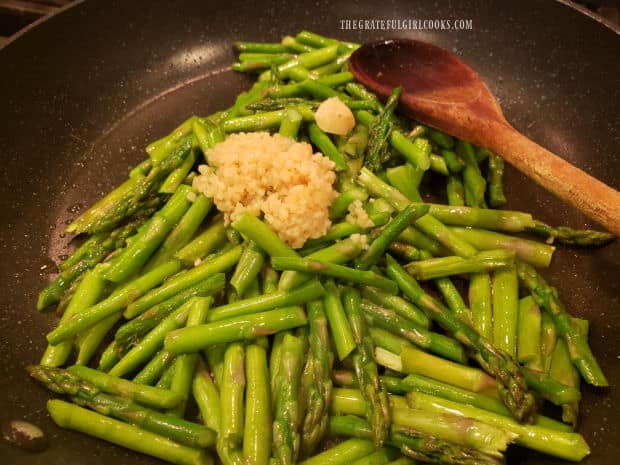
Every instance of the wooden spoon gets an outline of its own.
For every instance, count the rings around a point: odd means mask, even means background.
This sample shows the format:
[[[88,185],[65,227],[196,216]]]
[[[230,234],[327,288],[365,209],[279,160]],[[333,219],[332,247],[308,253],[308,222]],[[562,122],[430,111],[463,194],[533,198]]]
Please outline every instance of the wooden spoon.
[[[402,86],[401,108],[413,118],[457,137],[493,151],[543,187],[580,210],[615,234],[620,236],[620,193],[535,143],[514,129],[506,120],[497,101],[477,73],[454,55],[434,45],[414,40],[397,39],[365,44],[352,54],[350,61],[350,68],[356,79],[379,95],[387,97],[396,86]]]

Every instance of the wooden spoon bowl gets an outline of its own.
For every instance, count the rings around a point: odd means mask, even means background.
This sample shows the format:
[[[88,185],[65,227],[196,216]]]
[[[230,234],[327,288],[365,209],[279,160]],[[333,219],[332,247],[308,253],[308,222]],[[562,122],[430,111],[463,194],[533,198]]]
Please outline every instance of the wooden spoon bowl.
[[[387,97],[394,87],[402,86],[401,109],[414,119],[482,147],[492,150],[540,185],[580,210],[615,234],[620,236],[620,193],[532,141],[513,128],[506,120],[496,99],[476,72],[453,54],[429,43],[406,39],[396,39],[365,44],[351,56],[350,67],[357,80],[380,96]]]

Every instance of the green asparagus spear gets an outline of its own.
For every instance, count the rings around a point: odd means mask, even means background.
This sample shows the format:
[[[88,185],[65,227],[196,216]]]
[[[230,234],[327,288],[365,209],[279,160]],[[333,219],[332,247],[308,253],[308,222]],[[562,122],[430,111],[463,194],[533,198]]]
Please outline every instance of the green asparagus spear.
[[[356,262],[356,267],[365,271],[376,264],[380,257],[384,253],[388,246],[410,223],[428,212],[428,206],[424,205],[423,206],[411,204],[406,207],[400,212],[396,216],[380,233],[373,241],[364,253]]]
[[[417,326],[427,329],[430,327],[430,321],[426,314],[408,301],[397,295],[390,294],[373,287],[364,287],[362,290],[362,296],[375,304],[383,307],[391,309],[396,312],[399,316],[409,320]]]
[[[201,448],[208,447],[215,444],[215,435],[213,431],[203,426],[173,417],[141,406],[132,401],[119,396],[110,395],[102,393],[92,384],[81,379],[68,371],[56,368],[39,366],[29,366],[28,371],[31,376],[43,383],[51,390],[57,393],[71,396],[73,401],[79,405],[89,408],[101,414],[141,427],[146,430],[156,433],[190,447]]]
[[[177,392],[182,396],[183,400],[173,409],[169,413],[183,417],[185,414],[186,405],[190,392],[198,355],[197,353],[177,355],[175,371],[170,388],[173,392]],[[186,327],[194,327],[204,323],[206,319],[208,311],[213,301],[212,297],[195,297],[188,302],[189,308],[186,323]]]
[[[530,264],[537,267],[549,267],[555,248],[549,245],[521,238],[481,229],[457,227],[450,227],[450,230],[460,238],[470,243],[471,245],[480,250],[505,249],[514,251],[517,258]]]
[[[71,317],[65,322],[47,335],[48,342],[52,344],[56,344],[82,331],[91,327],[100,321],[119,312],[132,301],[145,293],[162,282],[166,278],[179,271],[181,263],[176,260],[172,260],[135,279],[114,292],[106,299]]]
[[[540,309],[531,296],[523,297],[519,302],[518,330],[517,341],[517,349],[518,361],[522,364],[539,371],[542,369],[541,354],[541,314]]]
[[[124,282],[128,278],[134,275],[144,264],[165,239],[168,234],[189,208],[191,204],[187,197],[191,190],[188,186],[180,186],[161,210],[157,212],[149,222],[141,229],[128,246],[105,272],[105,278],[116,283]]]
[[[508,353],[513,359],[517,359],[517,333],[519,306],[518,295],[518,281],[516,268],[513,266],[508,268],[495,271],[492,275],[492,287],[493,325],[493,342],[495,347]]]
[[[488,172],[487,176],[488,188],[488,202],[490,207],[495,208],[502,207],[506,202],[506,198],[504,194],[502,181],[504,170],[504,159],[494,153],[490,153],[489,156]]]
[[[105,282],[97,270],[91,270],[85,274],[84,278],[80,283],[75,293],[61,319],[61,324],[83,309],[92,306],[100,299],[105,287]],[[68,339],[56,345],[48,345],[43,355],[40,363],[41,365],[57,367],[63,365],[70,356],[73,344],[72,340]]]
[[[246,391],[245,428],[243,439],[243,455],[246,462],[255,465],[268,465],[271,454],[271,439],[272,429],[271,406],[267,357],[264,348],[255,344],[247,346],[246,353]]]
[[[353,332],[357,348],[352,357],[354,367],[358,382],[368,406],[366,417],[372,428],[374,442],[377,447],[381,447],[386,439],[390,421],[390,415],[387,395],[380,381],[376,364],[374,360],[374,345],[367,328],[360,307],[361,297],[358,290],[353,288],[345,288],[343,295],[343,302],[345,311],[349,320],[350,326]]]
[[[229,345],[225,352],[223,376],[220,392],[220,405],[221,419],[217,441],[217,448],[218,454],[224,465],[240,465],[244,463],[241,449],[242,445],[244,428],[244,394],[246,381],[245,376],[245,364],[244,349],[242,343],[234,343]]]
[[[174,360],[174,356],[169,352],[162,349],[135,375],[132,381],[139,384],[152,385],[158,380]]]
[[[391,158],[388,141],[392,128],[390,120],[394,111],[398,105],[402,88],[396,87],[392,92],[385,106],[374,120],[369,125],[369,137],[367,153],[364,160],[364,165],[374,172],[379,171],[383,164]]]
[[[214,322],[235,317],[239,317],[262,311],[275,309],[281,307],[287,306],[300,305],[324,296],[325,290],[318,280],[313,280],[291,291],[276,291],[269,294],[251,297],[214,308],[210,313],[208,319],[209,322]]]
[[[167,408],[172,408],[180,402],[181,398],[178,394],[167,390],[149,386],[142,385],[107,374],[88,367],[75,365],[68,368],[68,371],[80,378],[93,384],[104,392],[107,393],[126,397],[138,403],[162,409]]]
[[[457,318],[441,304],[424,292],[414,279],[403,270],[393,258],[388,255],[388,275],[396,281],[404,294],[425,311],[434,320],[447,330],[453,333],[454,337],[465,345],[472,351],[475,358],[485,371],[496,378],[502,399],[518,421],[532,422],[535,412],[535,401],[532,395],[528,390],[518,365],[508,354],[494,347],[487,339],[480,335],[472,328]]]
[[[406,399],[398,396],[390,396],[390,404],[393,424],[391,433],[395,427],[399,429],[412,429],[422,436],[431,437],[463,447],[476,450],[488,455],[500,458],[507,445],[514,440],[516,434],[485,423],[476,419],[472,419],[468,422],[464,422],[458,416],[447,413],[443,415],[436,415],[418,407],[410,408],[407,404],[410,396],[423,394],[411,392]],[[364,408],[364,400],[359,389],[334,389],[334,395],[332,401],[332,412],[341,415],[359,415]],[[511,420],[505,417],[500,417],[507,421]]]
[[[242,246],[237,246],[221,254],[204,261],[199,265],[184,273],[180,273],[167,281],[157,288],[136,299],[128,305],[126,310],[123,314],[125,318],[130,319],[143,313],[150,308],[166,300],[180,292],[191,287],[208,278],[219,273],[224,272],[236,264],[241,256],[242,250]]]
[[[273,425],[273,455],[280,465],[292,465],[297,461],[300,445],[300,424],[301,420],[297,395],[301,376],[303,356],[303,344],[301,339],[286,333],[282,342],[282,351],[280,361],[280,368],[278,372],[279,381],[277,382],[278,388],[275,401],[275,411]]]
[[[474,328],[484,337],[489,340],[493,337],[493,325],[491,277],[488,273],[477,273],[470,275],[470,279],[468,291],[468,295],[469,303],[472,315],[472,323]]]
[[[176,252],[175,257],[183,262],[187,266],[191,266],[200,261],[223,245],[226,241],[224,221],[222,216],[216,214],[209,227],[199,234],[186,245]]]
[[[153,255],[145,266],[147,270],[164,262],[173,257],[175,253],[186,245],[210,211],[213,205],[213,201],[202,194],[199,193],[189,209],[166,238],[159,249]]]
[[[555,240],[562,244],[588,247],[595,246],[602,246],[615,239],[614,235],[610,233],[592,230],[576,230],[566,227],[552,227],[540,221],[534,221],[533,225],[526,230],[532,232],[546,238],[549,243]]]
[[[447,413],[471,419],[476,419],[517,435],[516,444],[567,460],[579,461],[589,454],[590,450],[584,439],[580,434],[555,430],[536,425],[524,425],[506,417],[474,407],[433,396],[416,392],[410,392],[407,396],[407,401],[411,407],[424,410],[435,415]]]
[[[425,463],[464,465],[497,465],[501,463],[498,459],[469,447],[445,441],[419,432],[403,426],[392,425],[388,442],[393,446],[398,447],[403,454]],[[332,434],[336,434],[368,439],[372,437],[371,427],[362,419],[352,415],[341,415],[330,418],[330,430]]]
[[[608,382],[590,349],[586,339],[576,328],[559,297],[556,289],[548,285],[544,279],[530,266],[522,262],[517,262],[517,272],[522,283],[529,289],[538,305],[551,316],[559,333],[566,343],[568,347],[571,359],[586,382],[596,386],[607,386]]]
[[[464,258],[456,256],[433,258],[409,263],[403,268],[416,279],[422,280],[426,280],[461,274],[489,272],[489,271],[498,270],[509,268],[514,265],[514,261],[515,255],[513,251],[499,249],[499,250],[484,251],[470,257]]]
[[[414,323],[400,316],[394,311],[363,300],[360,304],[365,315],[370,321],[371,325],[381,328],[399,335],[412,342],[423,349],[429,350],[442,356],[459,363],[464,363],[466,359],[465,351],[459,342],[444,335],[432,332],[422,327],[419,327]]]
[[[339,291],[332,279],[326,283],[327,291],[323,303],[324,303],[325,311],[338,356],[339,360],[344,360],[356,347],[355,339],[343,307]]]
[[[82,432],[118,445],[180,465],[210,465],[214,463],[212,457],[204,450],[194,449],[177,443],[165,437],[147,431],[139,427],[121,422],[60,400],[50,400],[47,404],[48,410],[55,423],[62,427]]]
[[[205,279],[194,286],[190,287],[167,299],[153,306],[145,312],[127,322],[118,329],[115,335],[115,340],[121,348],[129,347],[139,341],[141,337],[158,324],[176,309],[194,297],[207,297],[215,294],[224,288],[225,284],[225,275],[222,273],[218,273]]]
[[[348,465],[352,461],[366,456],[374,451],[375,447],[372,441],[361,439],[353,438],[345,441],[318,454],[299,463],[299,465]]]
[[[309,324],[309,337],[311,368],[313,377],[311,384],[316,390],[316,396],[309,396],[308,401],[309,407],[306,411],[301,433],[301,450],[304,455],[308,455],[313,451],[324,436],[327,426],[328,412],[332,389],[331,371],[333,362],[333,355],[330,345],[328,325],[322,300],[316,300],[306,304]]]
[[[165,349],[175,354],[190,353],[216,344],[251,339],[261,336],[270,335],[280,331],[305,325],[307,322],[306,315],[300,307],[284,307],[278,309],[249,315],[236,317],[205,324],[190,328],[178,329],[167,334],[165,341]]]
[[[37,309],[41,310],[59,301],[83,275],[86,271],[93,268],[111,253],[120,250],[125,244],[127,239],[134,234],[138,227],[144,223],[146,217],[142,215],[124,225],[120,226],[108,234],[100,233],[92,236],[93,241],[88,240],[70,257],[60,266],[61,272],[59,276],[38,295]]]

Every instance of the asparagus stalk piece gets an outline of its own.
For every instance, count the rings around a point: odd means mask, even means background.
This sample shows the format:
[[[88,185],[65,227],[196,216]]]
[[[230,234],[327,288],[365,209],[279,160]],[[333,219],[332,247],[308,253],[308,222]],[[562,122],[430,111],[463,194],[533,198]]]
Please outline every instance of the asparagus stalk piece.
[[[138,233],[105,273],[105,278],[113,282],[120,283],[132,276],[141,268],[165,239],[168,234],[189,208],[191,203],[187,198],[188,193],[193,191],[187,186],[180,186],[160,211],[158,211]]]
[[[148,333],[146,337],[132,348],[109,372],[111,375],[120,377],[132,372],[152,357],[156,351],[160,349],[163,344],[164,339],[169,332],[184,325],[187,319],[190,310],[194,304],[194,299],[191,299],[177,309],[157,325],[153,330]]]
[[[500,458],[507,445],[515,439],[516,434],[473,418],[470,422],[464,422],[458,416],[447,413],[443,415],[437,415],[423,409],[411,408],[407,405],[409,398],[405,399],[399,396],[390,396],[390,405],[392,417],[392,433],[395,428],[417,431],[420,436],[428,436],[469,449],[477,450],[491,456]],[[363,396],[359,390],[336,388],[332,402],[332,413],[339,415],[358,415],[365,408]],[[508,421],[507,417],[501,417]]]
[[[496,250],[484,251],[470,257],[465,258],[454,256],[435,258],[412,262],[404,266],[405,270],[415,278],[421,280],[427,280],[455,275],[471,273],[479,273],[510,268],[514,263],[515,254],[510,250]]]
[[[338,356],[339,360],[343,360],[355,349],[356,345],[354,336],[343,307],[339,291],[333,281],[328,281],[326,285],[327,289],[326,295],[324,299],[324,303],[325,311]]]
[[[353,283],[371,285],[384,290],[395,294],[397,290],[396,284],[390,280],[373,271],[356,269],[323,261],[305,258],[287,257],[273,257],[271,261],[273,268],[277,270],[292,270],[296,271],[320,274],[348,281]]]
[[[613,234],[606,232],[591,230],[576,230],[566,227],[553,227],[536,220],[532,226],[527,228],[527,231],[532,232],[546,238],[548,242],[552,242],[556,240],[561,244],[588,247],[604,245],[616,239]]]
[[[78,349],[76,360],[76,364],[81,365],[87,365],[95,354],[103,340],[121,317],[120,313],[116,313],[106,318],[96,324],[84,332],[79,334],[74,338]],[[119,360],[122,353],[122,348],[115,347],[116,351],[114,362],[109,365],[108,369]]]
[[[345,441],[318,454],[299,463],[299,465],[348,465],[352,461],[366,456],[374,452],[375,447],[372,441],[361,439],[353,438]]]
[[[399,335],[412,342],[420,347],[431,351],[456,362],[463,363],[466,361],[466,356],[463,348],[459,342],[444,335],[432,332],[424,328],[416,326],[414,323],[401,317],[391,310],[379,306],[363,300],[360,305],[365,315],[369,320],[372,325],[381,328]]]
[[[446,194],[449,205],[457,206],[461,207],[465,205],[465,193],[463,184],[459,176],[453,174],[448,176],[446,184]]]
[[[126,310],[123,314],[125,318],[130,319],[144,312],[155,305],[166,300],[183,290],[187,289],[216,274],[224,272],[236,264],[241,256],[242,250],[242,246],[237,246],[222,254],[205,261],[192,269],[177,275],[168,280],[157,288],[136,299],[128,305]]]
[[[169,439],[136,426],[124,423],[60,400],[50,400],[47,404],[48,410],[55,423],[62,427],[78,431],[133,450],[179,465],[210,465],[214,463],[212,457],[204,450],[194,449],[177,443]]]
[[[169,352],[162,349],[135,375],[132,381],[139,384],[152,385],[158,380],[174,360],[174,356]]]
[[[283,291],[279,290],[268,294],[251,297],[217,307],[213,309],[208,317],[208,321],[212,322],[249,315],[257,312],[275,309],[281,307],[299,305],[303,304],[321,297],[325,294],[325,290],[318,280],[314,280],[306,284],[290,291]]]
[[[226,350],[224,357],[224,366],[220,396],[220,412],[221,418],[217,441],[217,451],[223,465],[240,465],[244,463],[241,449],[244,429],[244,394],[246,381],[245,376],[245,364],[244,349],[242,343],[232,343]]]
[[[401,346],[400,355],[396,360],[391,353],[381,348],[377,348],[375,356],[378,362],[404,373],[422,375],[469,391],[486,394],[497,398],[497,384],[495,380],[479,369],[455,363],[423,352],[410,346]]]
[[[504,194],[502,181],[504,170],[504,159],[494,153],[490,153],[489,156],[488,172],[487,176],[488,188],[488,202],[490,207],[495,208],[501,207],[506,204],[506,198]]]
[[[372,428],[374,442],[377,447],[381,447],[386,439],[390,421],[390,415],[387,394],[379,378],[377,366],[374,360],[374,346],[360,308],[361,297],[358,290],[353,288],[346,288],[343,293],[344,308],[354,335],[357,348],[352,357],[354,367],[358,382],[368,406],[366,417]]]
[[[189,328],[179,329],[171,332],[166,336],[164,345],[165,349],[175,354],[189,353],[206,348],[211,345],[251,339],[276,333],[285,330],[305,325],[308,321],[302,307],[285,307],[274,310],[226,319]]]
[[[522,373],[516,361],[508,354],[496,348],[486,339],[456,317],[440,303],[424,292],[414,279],[403,270],[393,258],[388,255],[388,275],[396,281],[404,294],[425,311],[434,320],[447,330],[453,333],[454,337],[472,351],[474,357],[481,365],[483,369],[497,380],[500,394],[503,401],[518,421],[533,422],[536,407],[534,398],[528,390]]]
[[[300,415],[298,397],[298,391],[301,373],[304,347],[301,339],[286,333],[282,342],[282,350],[278,375],[279,379],[277,383],[278,389],[276,394],[275,411],[273,426],[273,455],[281,465],[290,465],[296,463],[300,445]]]
[[[38,295],[37,309],[41,310],[61,300],[75,283],[79,281],[86,271],[93,268],[105,259],[109,254],[122,248],[125,244],[127,239],[134,234],[138,227],[145,222],[144,214],[124,225],[120,226],[108,234],[104,233],[95,234],[88,240],[70,257],[60,265],[61,274]]]
[[[403,426],[392,425],[388,442],[393,446],[398,448],[404,454],[423,463],[466,465],[490,464],[498,465],[502,462],[495,458],[468,447],[438,439]],[[330,431],[334,434],[350,436],[367,439],[372,439],[372,431],[369,424],[364,420],[353,415],[341,415],[330,418]]]
[[[551,316],[559,333],[566,343],[573,363],[587,383],[597,386],[607,386],[608,382],[590,349],[585,336],[576,328],[559,297],[556,289],[548,285],[544,279],[530,266],[522,262],[517,262],[517,272],[522,283],[529,289],[538,305]]]
[[[393,295],[382,291],[373,287],[364,287],[361,291],[364,298],[377,305],[393,310],[400,316],[414,323],[416,326],[428,329],[430,326],[430,321],[426,314],[412,304],[408,301],[397,295]]]
[[[392,168],[388,168],[386,171],[386,176],[390,184],[402,192],[407,198],[413,202],[422,202],[422,198],[418,189],[419,185],[422,180],[425,171],[414,167],[411,163],[405,163],[405,164]]]
[[[175,371],[170,387],[172,391],[181,394],[183,400],[173,409],[169,413],[182,417],[184,416],[187,402],[191,388],[198,355],[197,353],[177,355]],[[208,311],[213,301],[212,297],[196,297],[188,302],[188,313],[186,321],[186,327],[195,327],[205,322]]]
[[[160,409],[167,409],[175,406],[183,399],[179,394],[166,389],[142,385],[104,373],[88,367],[75,365],[68,368],[68,371],[77,377],[94,385],[103,392],[120,396],[125,397],[137,403]]]
[[[146,264],[145,269],[150,269],[172,258],[181,249],[186,245],[209,213],[213,206],[213,201],[201,193],[198,193],[196,198],[184,215],[168,235],[161,245]]]
[[[97,412],[140,427],[190,447],[200,448],[209,447],[215,444],[215,433],[207,427],[176,418],[141,406],[130,400],[117,396],[101,393],[98,388],[68,371],[56,368],[39,366],[29,366],[28,371],[31,376],[44,384],[51,390],[57,393],[71,396],[74,402]]]
[[[332,386],[331,373],[333,361],[333,355],[330,345],[328,325],[322,300],[311,301],[306,305],[309,324],[309,343],[311,355],[313,380],[312,384],[316,389],[317,397],[309,397],[309,406],[304,417],[301,436],[301,450],[304,455],[309,455],[316,447],[324,435],[327,428],[329,405],[331,400]]]
[[[460,227],[459,226],[449,227],[452,232],[462,239],[470,243],[471,245],[480,250],[505,249],[514,251],[517,258],[530,264],[537,267],[549,267],[555,248],[553,246],[534,241],[482,229]]]
[[[356,267],[362,270],[366,270],[375,265],[393,240],[400,235],[403,230],[413,221],[428,212],[428,206],[424,205],[417,205],[411,204],[401,211],[396,216],[379,234],[372,242],[369,247],[356,262]]]
[[[540,349],[541,355],[541,364],[542,366],[541,371],[544,373],[548,373],[550,368],[552,355],[555,349],[558,338],[558,333],[554,322],[549,313],[543,312],[541,316],[541,345]]]
[[[221,415],[220,394],[205,364],[199,356],[198,359],[196,369],[192,383],[192,395],[199,409],[202,420],[205,425],[218,434],[221,420]]]
[[[252,280],[254,280],[262,268],[264,261],[264,255],[253,241],[249,241],[244,248],[236,267],[230,282],[239,295],[243,295],[250,284]]]
[[[119,327],[115,335],[115,340],[119,347],[123,348],[128,347],[140,340],[143,335],[156,326],[179,307],[190,300],[194,297],[207,297],[215,294],[224,288],[226,280],[224,273],[218,273],[205,279],[194,286],[181,291],[177,294],[155,305],[148,310]]]
[[[490,275],[486,273],[477,273],[470,275],[468,294],[469,303],[472,315],[472,324],[479,334],[489,340],[492,338],[493,330],[492,296],[491,279]]]
[[[61,319],[61,324],[80,311],[93,305],[99,300],[105,288],[105,281],[95,269],[87,272],[77,288],[75,293],[64,313]],[[40,365],[59,367],[64,364],[70,356],[73,344],[72,340],[68,339],[56,345],[48,345],[41,359]]]
[[[518,297],[518,280],[516,270],[514,266],[496,271],[492,274],[492,288],[493,294],[492,298],[493,314],[493,343],[499,349],[504,351],[510,355],[513,359],[517,359],[517,335],[519,304]]]
[[[392,131],[391,118],[395,109],[398,105],[402,87],[396,87],[393,90],[384,108],[380,111],[379,115],[367,124],[369,127],[369,136],[367,153],[364,159],[364,166],[368,167],[374,172],[379,170],[385,162],[389,160],[391,156],[388,146],[388,140]]]
[[[581,435],[577,433],[554,430],[536,425],[522,425],[512,419],[474,407],[433,396],[416,392],[410,392],[407,396],[407,401],[411,407],[424,410],[435,415],[445,413],[478,420],[505,430],[510,433],[517,435],[515,442],[519,445],[547,454],[567,460],[580,461],[590,453],[590,449]]]
[[[306,256],[307,259],[323,261],[335,264],[343,264],[352,260],[358,256],[362,251],[360,243],[349,239],[345,239],[330,246],[318,250]],[[287,270],[282,273],[278,287],[281,290],[290,290],[298,286],[311,279],[313,275],[306,273],[302,273],[295,271]]]
[[[95,305],[71,317],[65,322],[47,335],[48,342],[52,344],[57,344],[62,341],[71,337],[78,333],[87,329],[104,319],[119,312],[124,307],[137,297],[142,295],[159,284],[168,277],[179,271],[180,267],[180,263],[176,260],[172,260],[135,279],[114,292],[107,298]]]
[[[448,306],[459,318],[468,323],[472,321],[471,311],[466,305],[462,297],[460,292],[449,277],[435,279],[434,282],[441,293]]]
[[[272,430],[271,404],[267,358],[265,349],[258,345],[254,344],[248,346],[246,350],[246,401],[243,443],[243,455],[246,462],[255,465],[268,465],[271,456]]]
[[[222,216],[217,215],[210,224],[209,227],[199,234],[186,245],[176,252],[175,257],[183,262],[187,266],[193,266],[197,260],[201,260],[226,242],[224,221]]]
[[[540,370],[542,369],[541,358],[541,314],[540,309],[531,296],[523,297],[519,302],[519,315],[518,324],[517,349],[518,361],[530,368]]]
[[[563,340],[559,340],[554,351],[549,374],[553,378],[566,385],[579,389],[579,374],[576,369],[572,364],[566,344]],[[578,418],[579,406],[579,402],[575,401],[562,404],[562,420],[576,428]]]
[[[473,207],[461,207],[431,203],[428,213],[442,223],[451,226],[463,226],[507,232],[522,232],[535,224],[531,214],[517,211],[497,210]],[[384,182],[368,170],[363,168],[358,177],[358,181],[369,193],[387,200],[394,208],[401,210],[411,202],[398,190]],[[418,221],[417,225],[421,227]]]

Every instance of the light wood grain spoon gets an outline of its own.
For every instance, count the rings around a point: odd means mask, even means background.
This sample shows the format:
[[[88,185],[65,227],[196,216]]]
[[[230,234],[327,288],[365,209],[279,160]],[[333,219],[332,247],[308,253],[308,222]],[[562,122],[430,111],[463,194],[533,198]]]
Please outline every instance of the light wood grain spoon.
[[[620,236],[620,193],[532,141],[512,127],[506,120],[496,99],[476,72],[454,55],[436,46],[423,42],[406,39],[396,39],[362,45],[350,58],[350,67],[357,80],[381,96],[387,97],[396,86],[403,86],[400,106],[408,115],[419,121],[482,147],[492,150],[533,180],[560,198],[577,208],[615,234]]]

